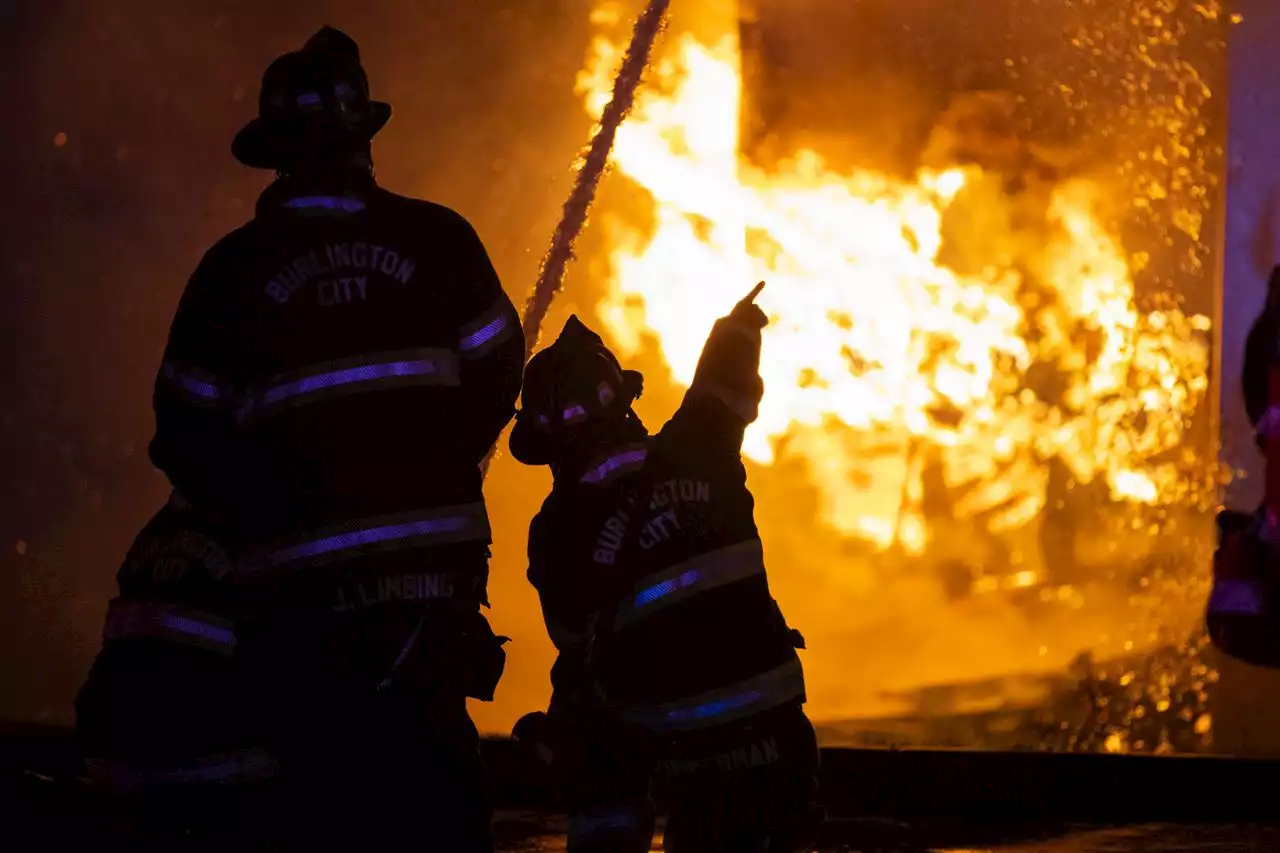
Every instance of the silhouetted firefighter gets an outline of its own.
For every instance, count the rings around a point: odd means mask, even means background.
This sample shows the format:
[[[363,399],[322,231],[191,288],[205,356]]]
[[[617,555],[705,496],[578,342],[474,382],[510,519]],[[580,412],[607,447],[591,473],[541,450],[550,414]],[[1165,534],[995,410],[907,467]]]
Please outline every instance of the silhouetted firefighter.
[[[208,251],[181,298],[155,391],[157,429],[151,459],[194,504],[224,513],[237,553],[235,578],[245,602],[235,652],[253,676],[252,704],[279,769],[278,824],[282,844],[300,849],[379,849],[415,842],[453,851],[490,850],[490,815],[476,731],[466,711],[466,697],[491,700],[504,665],[505,653],[480,610],[486,599],[490,536],[479,464],[514,412],[524,361],[519,319],[471,225],[452,209],[387,193],[375,183],[369,143],[390,117],[390,106],[371,100],[355,42],[327,27],[298,51],[273,61],[264,76],[258,116],[235,139],[232,152],[247,166],[276,171],[278,178],[260,197],[254,219]]]
[[[92,787],[105,796],[112,840],[129,849],[180,849],[191,835],[210,842],[218,838],[247,850],[246,839],[264,840],[254,813],[269,808],[268,794],[279,765],[264,745],[237,650],[236,624],[244,605],[232,580],[233,564],[223,541],[222,524],[175,492],[135,539],[118,574],[119,595],[109,603],[102,648],[76,701],[77,725]]]
[[[804,714],[805,687],[796,649],[804,643],[788,626],[770,593],[741,454],[745,427],[755,419],[763,388],[758,371],[764,315],[749,298],[714,327],[683,405],[657,435],[651,437],[631,408],[642,387],[641,374],[624,370],[599,338],[573,316],[556,342],[533,358],[526,371],[523,404],[509,446],[523,464],[551,466],[555,488],[530,527],[528,576],[539,592],[547,626],[559,653],[552,675],[554,694],[548,714],[529,715],[516,727],[516,738],[538,744],[571,788],[570,851],[648,851],[653,829],[650,781],[659,772],[673,799],[665,842],[668,851],[788,851],[806,849],[822,819],[814,803],[818,755],[813,729]]]
[[[1280,265],[1272,271],[1269,279],[1266,299],[1263,309],[1255,321],[1247,338],[1242,376],[1242,388],[1247,416],[1255,429],[1259,429],[1268,410],[1274,405],[1280,405],[1280,400],[1273,399],[1271,391],[1271,375],[1280,351]],[[1259,432],[1259,447],[1264,445],[1264,436]]]
[[[1265,492],[1262,504],[1253,515],[1227,510],[1218,516],[1219,546],[1214,558],[1214,585],[1207,608],[1207,623],[1212,642],[1228,654],[1254,664],[1280,667],[1280,267],[1274,268],[1270,276],[1266,301],[1247,338],[1242,378],[1245,407],[1265,460]]]

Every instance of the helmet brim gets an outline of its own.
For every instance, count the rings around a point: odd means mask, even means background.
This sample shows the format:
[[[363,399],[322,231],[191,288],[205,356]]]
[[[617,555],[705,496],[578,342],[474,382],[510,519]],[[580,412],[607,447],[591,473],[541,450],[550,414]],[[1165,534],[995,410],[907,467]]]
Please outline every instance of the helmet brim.
[[[508,446],[512,456],[523,465],[536,467],[550,464],[553,458],[554,441],[544,432],[540,430],[530,421],[517,418],[508,440]]]
[[[284,122],[268,120],[258,117],[247,123],[236,135],[232,144],[232,153],[236,160],[251,168],[276,170],[280,168],[299,153],[300,122]],[[392,109],[389,104],[372,100],[368,106],[368,116],[364,122],[353,130],[357,137],[363,137],[365,141],[370,141],[379,133],[391,118]]]

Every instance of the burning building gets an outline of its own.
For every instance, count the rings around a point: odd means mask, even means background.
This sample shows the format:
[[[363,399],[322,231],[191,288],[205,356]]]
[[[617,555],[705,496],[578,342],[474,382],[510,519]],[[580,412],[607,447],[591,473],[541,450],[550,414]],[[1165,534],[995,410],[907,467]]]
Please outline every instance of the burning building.
[[[777,595],[810,640],[811,711],[817,720],[1001,717],[1008,744],[1120,751],[1195,750],[1210,743],[1209,687],[1217,677],[1196,636],[1212,547],[1212,512],[1218,500],[1214,352],[1226,122],[1226,9],[1182,0],[858,0],[705,0],[680,6],[634,114],[617,136],[614,169],[586,257],[602,293],[598,316],[620,350],[671,385],[650,404],[667,411],[690,380],[707,329],[754,281],[764,279],[766,399],[745,446]],[[598,31],[579,88],[591,116],[603,112],[632,9],[602,2],[592,15]],[[995,741],[976,728],[964,745]],[[876,729],[856,722],[831,732]]]

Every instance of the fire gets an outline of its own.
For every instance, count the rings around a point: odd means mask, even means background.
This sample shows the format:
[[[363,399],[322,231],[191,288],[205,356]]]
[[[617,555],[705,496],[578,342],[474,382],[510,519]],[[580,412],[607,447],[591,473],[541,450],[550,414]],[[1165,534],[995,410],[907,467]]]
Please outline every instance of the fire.
[[[926,466],[940,467],[948,488],[966,487],[953,512],[961,518],[980,518],[994,532],[1022,527],[1045,508],[1049,460],[1059,459],[1080,484],[1102,479],[1114,500],[1157,506],[1185,499],[1185,432],[1207,389],[1209,319],[1173,309],[1139,311],[1133,277],[1143,258],[1130,259],[1101,219],[1102,189],[1080,178],[1046,188],[1034,247],[1007,230],[953,237],[954,225],[980,209],[987,221],[1004,222],[1017,202],[977,167],[923,169],[910,181],[866,169],[839,175],[810,150],[767,172],[743,160],[738,142],[742,87],[737,39],[706,44],[685,33],[651,73],[630,118],[619,131],[613,165],[652,200],[653,224],[644,230],[623,226],[611,234],[611,290],[598,312],[622,351],[634,354],[647,336],[655,337],[676,384],[688,385],[709,327],[758,279],[769,282],[758,302],[772,320],[764,335],[763,373],[767,389],[759,421],[748,430],[745,454],[763,466],[785,456],[802,457],[821,496],[824,522],[875,547],[921,554],[932,535],[924,509]],[[590,114],[598,119],[609,96],[609,80],[621,57],[619,47],[601,35],[578,85]],[[950,260],[954,242],[980,263]]]

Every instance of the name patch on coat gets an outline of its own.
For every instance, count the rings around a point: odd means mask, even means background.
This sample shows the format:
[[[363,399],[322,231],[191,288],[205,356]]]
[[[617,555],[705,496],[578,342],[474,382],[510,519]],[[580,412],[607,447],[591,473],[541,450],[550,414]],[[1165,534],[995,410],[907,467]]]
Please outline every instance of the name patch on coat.
[[[649,506],[651,510],[657,511],[673,505],[684,503],[698,503],[709,504],[711,500],[711,490],[710,483],[701,480],[679,479],[672,479],[656,485]]]
[[[617,561],[617,554],[623,545],[629,521],[629,516],[627,512],[620,508],[608,519],[598,536],[593,558],[595,563],[602,565],[614,565]]]
[[[365,242],[331,244],[318,249],[309,250],[296,258],[277,273],[267,285],[265,292],[275,303],[284,304],[300,289],[309,282],[325,278],[319,293],[321,304],[328,305],[342,304],[366,297],[367,278],[352,276],[341,278],[331,278],[330,274],[350,270],[380,273],[401,284],[410,284],[416,269],[416,260],[385,247]]]
[[[362,580],[339,587],[334,611],[338,613],[352,612],[372,605],[394,601],[425,601],[450,598],[455,594],[455,576],[450,573],[411,573],[383,576],[375,579]]]
[[[712,770],[723,772],[731,772],[768,766],[777,763],[781,758],[776,738],[768,738],[726,752],[701,758],[689,759],[672,759],[664,762],[663,769],[668,776],[673,777],[685,776]]]

